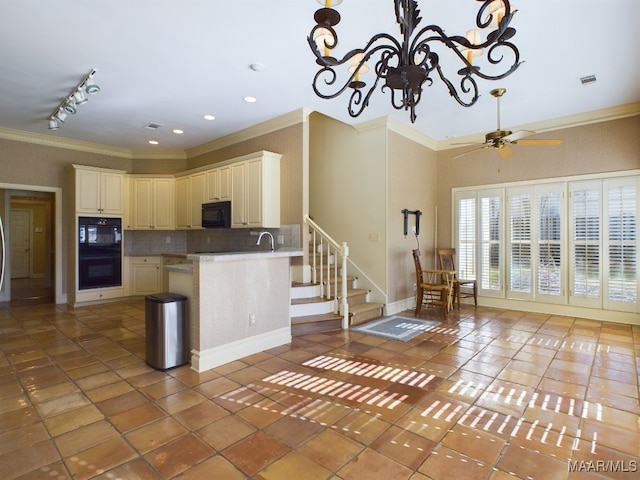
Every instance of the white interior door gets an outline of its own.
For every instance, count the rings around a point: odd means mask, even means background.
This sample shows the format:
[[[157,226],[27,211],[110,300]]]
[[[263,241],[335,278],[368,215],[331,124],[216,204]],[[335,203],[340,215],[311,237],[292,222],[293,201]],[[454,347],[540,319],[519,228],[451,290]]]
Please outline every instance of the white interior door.
[[[11,255],[11,278],[28,278],[30,274],[31,238],[31,212],[27,210],[12,209],[10,223],[10,240],[9,240]]]

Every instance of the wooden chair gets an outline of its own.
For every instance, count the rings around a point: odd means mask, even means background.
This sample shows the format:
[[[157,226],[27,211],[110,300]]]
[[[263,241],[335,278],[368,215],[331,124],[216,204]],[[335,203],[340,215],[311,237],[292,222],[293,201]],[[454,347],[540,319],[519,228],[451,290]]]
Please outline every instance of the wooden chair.
[[[418,249],[412,250],[416,274],[416,302],[415,315],[417,316],[420,312],[422,305],[433,306],[441,306],[444,320],[446,321],[448,312],[452,307],[453,295],[453,280],[455,272],[443,270],[423,270],[420,261],[420,253]]]
[[[458,279],[456,273],[453,280],[453,302],[457,301],[458,310],[460,307],[460,299],[462,298],[473,297],[475,306],[477,306],[477,280],[463,279]],[[440,268],[446,270],[457,272],[455,265],[455,256],[456,252],[454,248],[438,248],[437,252]],[[461,287],[471,287],[472,291],[470,292],[461,290]]]

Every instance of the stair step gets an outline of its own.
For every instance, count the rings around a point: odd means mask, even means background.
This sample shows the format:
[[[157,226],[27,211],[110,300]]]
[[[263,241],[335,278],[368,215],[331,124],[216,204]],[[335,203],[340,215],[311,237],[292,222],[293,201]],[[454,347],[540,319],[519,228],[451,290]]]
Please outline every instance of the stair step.
[[[319,297],[304,297],[302,298],[292,298],[291,301],[290,314],[292,318],[294,317],[319,314],[333,313],[335,304],[335,301],[331,299],[326,299]]]
[[[353,326],[378,318],[383,317],[383,309],[384,305],[380,303],[372,303],[363,303],[349,307],[350,325]]]
[[[329,313],[330,314],[309,315],[294,317],[291,318],[291,332],[292,336],[302,335],[319,332],[340,329],[342,328],[342,318],[339,314]]]

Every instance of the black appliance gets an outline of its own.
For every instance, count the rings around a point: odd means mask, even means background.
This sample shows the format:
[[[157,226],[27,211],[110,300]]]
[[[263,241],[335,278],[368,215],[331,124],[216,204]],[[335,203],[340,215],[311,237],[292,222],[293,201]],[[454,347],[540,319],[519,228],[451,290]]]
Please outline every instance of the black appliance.
[[[120,218],[79,217],[78,222],[78,286],[80,290],[109,287],[122,286],[122,230]]]
[[[220,202],[215,202],[202,204],[202,227],[207,228],[230,228],[231,224],[231,201],[222,201]]]

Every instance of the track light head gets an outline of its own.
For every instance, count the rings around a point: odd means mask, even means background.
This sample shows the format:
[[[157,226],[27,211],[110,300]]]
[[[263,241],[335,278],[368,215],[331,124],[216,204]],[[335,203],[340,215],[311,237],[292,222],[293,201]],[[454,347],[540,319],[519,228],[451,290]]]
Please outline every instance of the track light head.
[[[59,128],[59,126],[57,120],[52,117],[52,118],[49,119],[48,125],[48,129],[53,130],[58,130]]]
[[[73,99],[76,105],[76,106],[81,105],[87,102],[88,100],[81,89],[78,89],[73,95]]]
[[[51,117],[58,122],[64,123],[67,117],[67,113],[62,109],[61,108]]]
[[[92,76],[89,76],[86,81],[85,84],[85,92],[91,95],[98,93],[100,91],[100,87],[94,82]]]
[[[70,114],[75,114],[77,110],[75,102],[70,97],[63,105],[63,107],[64,111]]]

